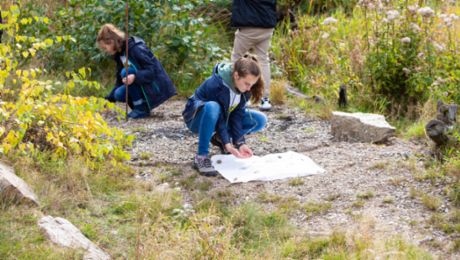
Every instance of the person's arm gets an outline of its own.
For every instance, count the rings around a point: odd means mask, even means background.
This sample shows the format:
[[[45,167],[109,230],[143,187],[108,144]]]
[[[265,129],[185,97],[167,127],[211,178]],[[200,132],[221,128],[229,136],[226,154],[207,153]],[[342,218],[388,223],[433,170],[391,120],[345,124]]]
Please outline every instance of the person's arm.
[[[245,111],[245,104],[247,103],[242,100],[235,110],[230,114],[229,125],[231,125],[231,129],[230,133],[233,140],[233,144],[229,146],[230,149],[235,151],[233,152],[228,150],[226,145],[226,149],[237,157],[240,158],[250,158],[253,154],[252,150],[245,144],[244,132],[243,131],[242,123]],[[243,93],[242,98],[246,98]]]
[[[238,105],[231,113],[229,117],[229,121],[228,124],[230,127],[230,134],[232,138],[233,144],[234,146],[238,147],[245,143],[245,139],[243,130],[242,123],[244,117],[245,109],[245,104],[247,103],[242,100],[246,97],[242,93],[241,97],[242,99]]]
[[[133,82],[140,85],[144,85],[148,84],[153,81],[156,75],[156,70],[155,72],[156,64],[158,61],[151,51],[144,45],[143,44],[135,46],[130,54],[130,57],[137,67],[136,73],[130,75],[134,75]]]
[[[115,83],[115,87],[118,87],[124,84],[122,80],[122,78],[120,74],[122,69],[123,64],[121,64],[120,58],[118,54],[116,54],[113,58],[116,64],[115,77],[116,78]]]

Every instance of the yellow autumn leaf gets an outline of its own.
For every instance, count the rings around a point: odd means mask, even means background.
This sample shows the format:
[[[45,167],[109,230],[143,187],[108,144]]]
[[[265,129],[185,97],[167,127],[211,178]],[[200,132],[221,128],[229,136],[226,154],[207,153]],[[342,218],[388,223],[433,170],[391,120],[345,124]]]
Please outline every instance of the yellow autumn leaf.
[[[86,78],[86,72],[85,68],[81,68],[78,70],[79,74],[83,77],[81,78]]]
[[[32,57],[34,57],[36,53],[36,50],[32,48],[30,48],[29,51]]]
[[[44,43],[49,46],[53,44],[55,42],[51,39],[48,38],[44,40]]]
[[[74,81],[70,81],[67,83],[67,87],[70,89],[72,89],[76,86],[75,85]]]

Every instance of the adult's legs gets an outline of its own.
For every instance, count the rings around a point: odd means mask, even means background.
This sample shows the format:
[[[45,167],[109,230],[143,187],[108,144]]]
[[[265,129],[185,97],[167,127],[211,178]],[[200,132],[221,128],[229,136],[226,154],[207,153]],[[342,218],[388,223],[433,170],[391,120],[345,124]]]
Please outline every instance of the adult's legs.
[[[245,54],[253,45],[251,38],[249,38],[246,34],[246,29],[242,28],[236,30],[235,34],[233,47],[231,60],[234,62]]]
[[[209,144],[214,131],[221,112],[220,105],[216,102],[210,101],[205,103],[201,110],[197,113],[192,121],[187,124],[187,127],[193,132],[199,134],[199,139],[198,150],[197,154],[201,156],[208,155],[209,151]]]
[[[235,36],[232,54],[232,62],[235,62],[238,58],[242,57],[245,53],[251,50],[255,54],[258,56],[260,67],[261,65],[262,74],[265,84],[265,92],[264,94],[267,98],[269,94],[271,72],[270,74],[270,64],[268,52],[270,47],[271,38],[273,34],[273,28],[240,28],[235,32]]]
[[[264,95],[265,97],[269,97],[270,90],[271,76],[270,64],[269,55],[269,49],[271,44],[271,40],[273,32],[273,29],[269,30],[265,30],[261,33],[259,37],[259,41],[255,44],[253,48],[254,50],[254,54],[256,54],[259,60],[259,62],[262,72],[262,76],[265,82]]]

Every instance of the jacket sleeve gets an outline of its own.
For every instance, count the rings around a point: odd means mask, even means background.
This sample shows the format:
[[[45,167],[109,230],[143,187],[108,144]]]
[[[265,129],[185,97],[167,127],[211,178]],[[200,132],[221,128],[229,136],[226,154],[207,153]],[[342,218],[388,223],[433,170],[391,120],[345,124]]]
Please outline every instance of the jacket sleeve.
[[[124,84],[122,81],[121,75],[120,74],[122,67],[121,61],[120,60],[119,55],[114,55],[113,58],[116,64],[115,75],[115,85],[114,87],[116,88]]]
[[[150,83],[154,80],[155,76],[155,65],[154,61],[156,59],[151,51],[144,44],[140,44],[135,46],[132,51],[131,58],[137,67],[136,77],[134,83],[140,85],[145,85]]]
[[[229,124],[231,127],[230,134],[232,137],[233,145],[238,146],[245,143],[245,141],[242,123],[243,121],[245,110],[245,102],[241,101],[240,103],[235,110],[231,112],[229,119]]]
[[[223,143],[224,144],[230,143],[230,137],[226,123],[225,113],[223,110],[220,114],[218,121],[216,125],[216,131],[219,135],[220,136]]]

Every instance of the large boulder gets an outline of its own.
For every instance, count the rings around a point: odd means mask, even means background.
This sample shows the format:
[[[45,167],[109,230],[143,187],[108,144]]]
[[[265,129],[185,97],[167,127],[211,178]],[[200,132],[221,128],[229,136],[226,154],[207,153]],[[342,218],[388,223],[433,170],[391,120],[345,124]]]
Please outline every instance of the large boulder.
[[[84,249],[86,252],[83,259],[100,260],[111,259],[109,255],[103,251],[82,234],[79,229],[75,227],[72,223],[65,219],[58,217],[46,216],[41,218],[38,222],[39,227],[44,230],[48,238],[53,242],[61,246],[65,247],[76,248],[74,249],[80,248]]]
[[[28,185],[20,178],[15,174],[12,168],[0,162],[0,199],[9,203],[26,203],[39,206],[39,203],[37,197]]]
[[[391,137],[395,135],[395,128],[388,124],[383,115],[364,113],[349,113],[334,111],[331,122],[331,132],[334,137],[334,140],[338,141],[357,142],[378,143],[387,141]]]

